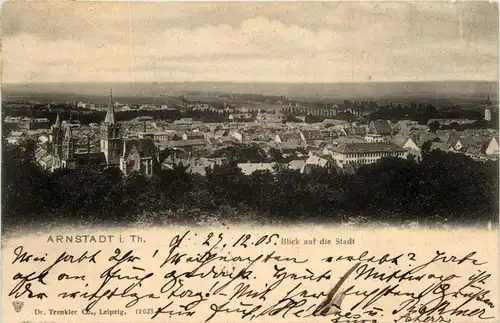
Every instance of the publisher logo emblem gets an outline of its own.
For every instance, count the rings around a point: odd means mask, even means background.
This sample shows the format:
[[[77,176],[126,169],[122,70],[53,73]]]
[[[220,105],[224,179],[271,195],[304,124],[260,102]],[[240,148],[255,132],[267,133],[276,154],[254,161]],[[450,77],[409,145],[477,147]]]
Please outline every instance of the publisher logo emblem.
[[[12,304],[15,310],[15,311],[19,313],[22,310],[24,303],[23,301],[13,301],[13,303]]]

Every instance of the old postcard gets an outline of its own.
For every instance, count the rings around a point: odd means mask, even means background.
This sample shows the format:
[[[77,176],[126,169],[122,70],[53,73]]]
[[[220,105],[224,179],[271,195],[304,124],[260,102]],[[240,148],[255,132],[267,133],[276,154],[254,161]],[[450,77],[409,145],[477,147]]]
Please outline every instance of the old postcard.
[[[499,153],[498,123],[499,4],[491,2],[147,2],[35,1],[13,0],[2,3],[2,216],[2,323],[263,322],[403,323],[408,322],[499,323],[499,287],[498,271]]]

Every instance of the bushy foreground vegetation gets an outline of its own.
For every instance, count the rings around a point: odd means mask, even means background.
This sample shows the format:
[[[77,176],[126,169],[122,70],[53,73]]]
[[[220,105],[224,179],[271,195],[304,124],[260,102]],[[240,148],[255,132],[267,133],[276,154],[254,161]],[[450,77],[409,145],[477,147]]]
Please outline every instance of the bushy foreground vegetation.
[[[140,220],[192,223],[215,216],[217,221],[256,221],[265,223],[304,222],[338,223],[356,219],[363,219],[369,222],[388,222],[415,221],[421,223],[477,223],[496,222],[498,215],[498,161],[478,162],[463,155],[435,151],[424,155],[421,161],[387,158],[376,164],[362,166],[355,174],[338,174],[334,168],[316,169],[307,174],[278,167],[275,172],[256,172],[249,176],[244,176],[234,160],[208,170],[205,176],[189,173],[180,165],[149,178],[136,174],[124,178],[119,169],[82,168],[73,170],[61,169],[49,174],[34,163],[32,148],[4,145],[2,171],[2,211],[4,227],[34,223],[56,223],[60,221],[78,221],[82,223],[134,223]]]

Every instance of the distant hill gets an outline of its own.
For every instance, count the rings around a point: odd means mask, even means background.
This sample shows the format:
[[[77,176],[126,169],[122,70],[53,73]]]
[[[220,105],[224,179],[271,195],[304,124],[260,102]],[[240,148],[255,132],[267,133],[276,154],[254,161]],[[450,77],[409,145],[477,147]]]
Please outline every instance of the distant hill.
[[[498,82],[458,81],[450,81],[448,82],[398,82],[376,83],[322,83],[314,84],[280,83],[192,82],[160,83],[156,82],[146,83],[71,83],[15,84],[3,83],[2,88],[2,95],[4,100],[23,98],[36,100],[55,99],[71,99],[81,100],[85,97],[106,98],[111,87],[116,97],[149,98],[171,96],[179,96],[189,92],[192,96],[193,92],[208,93],[241,93],[269,95],[281,95],[290,98],[317,98],[370,100],[391,99],[417,99],[421,98],[432,99],[450,99],[463,100],[485,98],[488,93],[493,99],[498,97]]]

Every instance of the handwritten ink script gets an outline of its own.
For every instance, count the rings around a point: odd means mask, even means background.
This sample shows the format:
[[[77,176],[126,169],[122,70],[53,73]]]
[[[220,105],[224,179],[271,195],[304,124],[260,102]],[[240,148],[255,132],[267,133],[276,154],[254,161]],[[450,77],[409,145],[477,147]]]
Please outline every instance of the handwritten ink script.
[[[459,251],[433,250],[425,253],[411,252],[374,252],[367,249],[355,252],[329,246],[321,250],[287,247],[280,244],[281,235],[277,233],[246,233],[236,236],[223,232],[198,233],[188,230],[165,238],[161,245],[140,244],[136,249],[117,243],[111,248],[101,249],[103,245],[89,244],[74,250],[54,253],[49,249],[37,249],[32,246],[19,245],[3,258],[15,274],[3,279],[9,292],[5,296],[13,301],[36,302],[37,306],[32,314],[47,317],[81,315],[86,317],[135,315],[162,322],[168,319],[172,320],[210,322],[262,321],[309,322],[313,320],[331,322],[455,322],[498,321],[493,278],[488,265],[489,258],[480,257],[480,251],[463,249]]]

